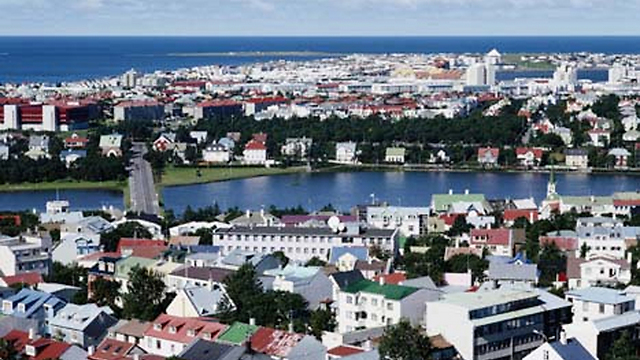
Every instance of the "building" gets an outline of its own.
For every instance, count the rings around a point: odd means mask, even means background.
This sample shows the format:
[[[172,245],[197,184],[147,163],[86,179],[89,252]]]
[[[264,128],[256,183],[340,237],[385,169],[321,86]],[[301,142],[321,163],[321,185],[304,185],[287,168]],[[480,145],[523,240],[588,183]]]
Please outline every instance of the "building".
[[[301,295],[308,303],[310,309],[315,309],[321,306],[322,303],[332,298],[332,282],[320,267],[305,267],[293,265],[288,265],[284,268],[264,271],[264,275],[274,277],[272,285],[273,290],[293,293]]]
[[[257,353],[266,355],[275,360],[326,360],[326,349],[324,345],[312,336],[283,331],[269,328],[261,327],[250,338],[249,343],[252,350]]]
[[[212,100],[200,103],[196,105],[194,113],[194,119],[196,120],[214,118],[218,117],[241,116],[243,113],[243,104],[232,100]]]
[[[296,159],[303,159],[309,156],[313,143],[313,139],[304,137],[300,138],[287,138],[284,144],[281,149],[281,154],[285,156],[292,157]]]
[[[53,248],[52,255],[52,260],[55,262],[59,262],[65,265],[69,265],[77,261],[81,257],[101,251],[100,240],[100,236],[96,234],[87,235],[80,233],[66,233],[61,236],[60,242]]]
[[[628,168],[629,163],[629,159],[631,155],[629,151],[623,148],[614,148],[609,150],[608,155],[614,158],[614,167],[618,169],[624,169]]]
[[[523,229],[513,229],[502,228],[498,229],[471,229],[469,246],[481,250],[487,250],[492,255],[512,257],[517,244],[524,244],[525,240],[525,233]]]
[[[219,144],[211,144],[202,150],[203,161],[209,163],[227,163],[231,161],[232,157],[232,153],[230,149],[223,145]]]
[[[390,147],[385,149],[385,162],[390,163],[400,164],[404,164],[405,163],[405,159],[406,149],[397,147]]]
[[[566,149],[565,152],[565,162],[566,166],[573,168],[580,169],[586,169],[589,167],[588,154],[586,150],[582,149]]]
[[[134,343],[131,343],[111,338],[105,338],[99,345],[94,348],[90,348],[87,359],[90,360],[116,360],[120,359],[124,360],[128,358],[135,358],[136,356],[140,357],[142,355],[147,353]]]
[[[366,221],[368,225],[374,228],[385,229],[399,229],[401,234],[406,237],[423,235],[427,233],[427,223],[430,212],[430,209],[425,207],[409,207],[387,206],[368,206],[366,212]]]
[[[109,328],[117,323],[117,318],[114,317],[113,312],[109,307],[98,307],[96,304],[90,303],[83,305],[68,304],[61,308],[57,313],[49,322],[51,336],[57,339],[86,348],[90,346],[97,346],[107,334]]]
[[[79,347],[63,342],[43,337],[39,337],[32,331],[26,332],[14,329],[2,337],[9,345],[13,346],[14,350],[19,354],[19,359],[32,360],[46,360],[50,359],[71,360],[87,360],[88,353]]]
[[[357,144],[354,142],[340,142],[336,144],[336,162],[346,164],[354,164],[358,162],[357,155]]]
[[[490,260],[488,272],[488,279],[499,286],[506,285],[522,285],[534,287],[538,282],[539,276],[539,272],[536,264],[528,263],[519,258],[514,259],[510,259],[507,261],[496,261]]]
[[[228,304],[227,310],[234,309],[233,302],[228,296],[223,286],[214,284],[210,287],[204,286],[195,286],[187,288],[183,288],[177,291],[176,296],[166,309],[166,313],[172,316],[179,317],[192,318],[207,317],[215,315],[220,312],[222,304]]]
[[[542,149],[538,148],[531,148],[517,147],[516,152],[517,159],[521,166],[530,167],[536,166],[540,166],[542,162],[543,153],[544,153]]]
[[[252,139],[245,146],[243,153],[243,163],[249,165],[265,165],[267,161],[267,148],[264,142],[262,142]]]
[[[612,344],[626,332],[634,342],[638,342],[638,324],[640,324],[640,312],[636,311],[630,311],[617,315],[611,316],[585,322],[580,322],[566,325],[565,329],[568,337],[572,337],[579,341],[592,356],[598,359],[606,359]]]
[[[498,161],[500,152],[500,149],[496,148],[479,148],[477,154],[477,160],[480,165],[483,166],[493,167],[498,165]]]
[[[6,316],[12,316],[17,318],[33,320],[37,323],[38,327],[37,332],[44,334],[50,334],[49,329],[49,321],[65,306],[65,302],[53,295],[47,293],[24,288],[14,295],[6,299],[2,300],[2,314]]]
[[[113,108],[114,121],[118,122],[122,121],[143,120],[157,121],[163,119],[165,110],[163,104],[153,100],[140,100],[138,101],[124,101],[116,104]]]
[[[471,194],[467,191],[461,194],[454,194],[453,190],[450,190],[448,194],[433,194],[430,205],[432,210],[438,214],[455,213],[453,210],[454,205],[459,203],[470,204],[480,204],[481,207],[490,211],[490,206],[485,197],[484,194]]]
[[[186,266],[175,270],[167,276],[168,287],[171,292],[176,292],[186,288],[199,287],[203,287],[209,289],[224,288],[224,280],[235,271],[232,270],[214,267],[196,267]]]
[[[609,288],[599,287],[586,287],[588,288],[576,289],[566,292],[565,296],[566,300],[572,302],[573,324],[578,327],[579,324],[591,321],[619,315],[635,310],[635,297],[627,295],[624,291]]]
[[[155,151],[163,152],[173,150],[176,143],[176,133],[162,133],[153,143],[153,147]]]
[[[428,336],[441,335],[456,348],[463,359],[487,360],[492,359],[520,359],[543,344],[545,337],[551,341],[559,337],[561,326],[570,321],[570,303],[541,290],[521,290],[500,289],[482,291],[446,294],[438,301],[431,301],[426,304],[426,325]]]
[[[123,154],[122,148],[122,144],[123,136],[118,134],[112,134],[110,135],[102,135],[100,138],[99,146],[102,151],[102,155],[108,157],[112,156],[117,157],[121,157]]]
[[[144,337],[141,346],[144,350],[152,354],[167,357],[179,355],[184,350],[195,340],[199,338],[209,341],[213,341],[226,329],[226,325],[211,321],[196,319],[178,317],[162,314],[152,322],[152,324],[144,333]]]
[[[425,301],[435,301],[441,297],[441,292],[399,285],[386,284],[383,276],[379,282],[364,280],[351,284],[338,291],[336,317],[338,324],[338,332],[344,333],[371,328],[378,328],[396,324],[402,319],[407,319],[414,325],[423,324],[423,316],[425,309]]]
[[[5,277],[27,272],[37,272],[43,275],[49,274],[51,263],[51,255],[52,241],[50,237],[25,236],[9,237],[0,235],[0,266],[0,271]]]
[[[624,259],[627,248],[624,233],[624,224],[622,221],[606,217],[589,217],[587,218],[578,218],[576,226],[576,231],[578,239],[578,248],[576,251],[576,257],[581,256],[580,252],[583,247],[586,248],[589,256],[603,255],[615,259]]]
[[[547,342],[543,344],[524,358],[523,360],[598,360],[590,354],[578,340],[574,339],[566,339],[566,333],[562,332],[560,340],[551,343]]]
[[[567,259],[567,280],[569,289],[577,289],[594,286],[616,286],[619,284],[625,284],[631,281],[631,263],[626,259],[618,259],[603,255],[590,256],[586,259],[576,257],[571,253]]]
[[[399,230],[361,228],[358,224],[354,224],[341,231],[335,231],[330,228],[272,227],[248,227],[236,226],[226,229],[216,229],[213,234],[213,243],[221,248],[222,255],[227,254],[237,249],[265,254],[281,251],[289,258],[294,261],[305,262],[314,257],[326,258],[335,246],[351,245],[372,247],[377,246],[394,254],[397,248]]]

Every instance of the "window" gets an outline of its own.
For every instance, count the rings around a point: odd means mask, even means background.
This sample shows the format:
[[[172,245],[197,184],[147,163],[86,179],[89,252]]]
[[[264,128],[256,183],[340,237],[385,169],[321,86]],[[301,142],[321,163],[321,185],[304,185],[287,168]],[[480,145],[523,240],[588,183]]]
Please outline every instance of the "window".
[[[156,340],[156,349],[161,349],[161,342],[160,340]]]
[[[346,299],[346,303],[348,304],[352,304],[353,302],[353,297],[351,296],[347,296]]]
[[[373,306],[378,306],[378,300],[376,298],[372,298],[371,303]]]
[[[589,310],[589,303],[587,302],[583,302],[582,306],[582,310],[585,312],[588,312]]]
[[[605,310],[605,304],[599,304],[599,310],[600,314],[604,314]]]
[[[393,310],[394,306],[393,308],[393,303],[391,302],[387,302],[387,310]]]

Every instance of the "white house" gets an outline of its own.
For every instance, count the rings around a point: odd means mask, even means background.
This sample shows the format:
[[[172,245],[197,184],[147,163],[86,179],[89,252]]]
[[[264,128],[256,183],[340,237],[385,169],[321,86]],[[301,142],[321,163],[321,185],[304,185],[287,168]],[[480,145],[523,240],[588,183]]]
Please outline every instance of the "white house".
[[[567,260],[567,272],[568,286],[569,290],[601,285],[615,286],[618,284],[625,284],[631,281],[631,264],[630,259],[620,259],[604,255],[588,255],[586,259],[569,256]]]
[[[203,161],[210,163],[228,163],[231,159],[232,155],[231,150],[224,146],[220,144],[213,144],[209,146],[202,150]]]
[[[589,167],[588,162],[588,154],[586,150],[580,149],[567,149],[565,152],[565,165],[572,168],[581,169],[586,169]]]
[[[404,164],[405,162],[406,149],[397,147],[390,147],[385,149],[385,162],[389,163]]]
[[[309,304],[309,309],[315,309],[319,307],[323,301],[331,299],[332,295],[332,282],[320,267],[305,267],[293,265],[288,265],[282,269],[274,269],[265,271],[263,275],[276,277],[272,284],[272,289],[278,291],[282,291],[299,294],[304,297]]]
[[[245,146],[243,153],[243,163],[250,165],[262,165],[266,164],[267,160],[267,148],[264,143],[253,139],[248,142]]]
[[[51,336],[55,338],[59,338],[68,343],[76,344],[84,348],[98,345],[107,334],[108,329],[119,321],[113,315],[113,311],[108,307],[99,307],[95,304],[91,303],[83,305],[68,304],[57,313],[49,322]]]
[[[176,296],[166,309],[168,315],[179,317],[193,318],[213,316],[219,312],[223,303],[230,304],[233,310],[233,302],[228,296],[223,286],[215,285],[209,287],[195,286],[178,290]]]
[[[65,265],[68,265],[75,262],[81,257],[101,251],[100,240],[100,236],[96,234],[66,233],[61,236],[60,242],[54,247],[52,254],[52,258],[54,262],[59,262]]]
[[[563,332],[559,341],[553,342],[552,343],[546,342],[529,354],[522,360],[598,360],[591,355],[577,339],[566,339],[566,333]]]
[[[632,341],[638,341],[637,327],[640,322],[640,312],[636,311],[630,311],[617,315],[611,316],[585,322],[575,322],[564,327],[568,337],[572,337],[579,341],[592,356],[598,359],[605,359],[613,343],[625,332],[631,336]]]
[[[51,259],[51,252],[52,242],[50,237],[25,236],[9,237],[0,235],[0,266],[0,272],[5,276],[11,276],[27,272],[37,272],[44,275],[49,274]]]
[[[578,240],[578,248],[575,256],[580,257],[580,250],[585,246],[588,250],[588,255],[591,256],[601,255],[616,259],[624,259],[627,247],[624,235],[624,225],[622,221],[606,217],[591,217],[587,218],[579,218],[577,222],[576,229]]]
[[[357,144],[354,142],[340,142],[336,144],[336,162],[341,163],[348,164],[352,164],[357,163],[357,150],[356,152]]]
[[[577,324],[614,316],[620,315],[627,312],[635,310],[635,297],[627,295],[624,291],[609,288],[599,287],[589,287],[587,288],[577,289],[569,291],[565,294],[565,300],[572,302],[573,324]]]
[[[210,341],[214,340],[226,329],[226,325],[214,322],[190,318],[178,317],[162,314],[152,322],[152,325],[144,333],[144,337],[140,345],[146,351],[151,354],[167,357],[175,356],[182,352],[192,341],[198,338]]]
[[[409,207],[387,206],[369,206],[366,211],[367,217],[367,223],[372,227],[383,229],[399,229],[401,234],[406,237],[413,236],[419,236],[427,232],[427,220],[430,213],[430,209],[426,207]]]

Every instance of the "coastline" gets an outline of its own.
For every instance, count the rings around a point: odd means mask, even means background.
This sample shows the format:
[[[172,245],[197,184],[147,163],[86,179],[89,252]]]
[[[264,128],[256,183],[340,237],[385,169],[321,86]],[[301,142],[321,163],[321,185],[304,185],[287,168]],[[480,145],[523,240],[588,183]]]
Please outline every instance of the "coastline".
[[[0,184],[0,192],[11,193],[11,192],[32,191],[70,190],[104,190],[120,192],[124,192],[126,187],[128,187],[126,181],[107,181],[103,182],[69,181],[56,181],[52,182],[33,183],[11,184]]]

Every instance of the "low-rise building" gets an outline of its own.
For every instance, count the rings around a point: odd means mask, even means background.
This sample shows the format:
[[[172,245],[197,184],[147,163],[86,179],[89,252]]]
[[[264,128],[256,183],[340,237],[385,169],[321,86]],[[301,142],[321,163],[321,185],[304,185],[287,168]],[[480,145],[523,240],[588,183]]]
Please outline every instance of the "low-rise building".
[[[66,233],[61,236],[60,242],[55,246],[52,252],[52,258],[54,262],[59,262],[65,265],[69,265],[77,261],[81,257],[101,251],[100,236],[96,234],[88,235],[77,233]]]
[[[640,322],[640,312],[636,311],[630,311],[618,315],[610,316],[584,322],[580,322],[566,325],[565,328],[568,337],[572,337],[578,340],[591,355],[598,359],[606,359],[613,344],[621,337],[623,333],[627,333],[633,342],[638,342],[638,325]]]
[[[289,265],[282,269],[265,270],[264,275],[275,277],[272,284],[272,289],[276,291],[283,291],[301,295],[308,303],[310,309],[316,309],[324,302],[331,299],[332,295],[332,285],[331,281],[320,267],[305,267],[293,265]]]
[[[401,234],[406,237],[423,235],[427,233],[427,223],[430,212],[430,209],[426,207],[409,207],[387,206],[371,206],[367,208],[366,215],[367,224],[374,228],[385,229],[399,229]]]
[[[635,297],[626,295],[625,291],[601,287],[587,287],[589,288],[575,289],[567,292],[565,295],[566,300],[572,302],[573,324],[577,326],[578,324],[609,317],[621,315],[627,312],[635,310]]]
[[[354,142],[340,142],[336,144],[336,162],[346,164],[354,164],[358,162],[357,155],[357,144]]]
[[[118,134],[113,134],[109,135],[103,135],[100,137],[99,146],[101,150],[103,156],[112,157],[110,156],[116,157],[120,157],[123,155],[122,146],[123,136]]]
[[[113,325],[117,323],[117,319],[113,316],[113,311],[108,307],[99,307],[95,304],[92,303],[83,305],[68,304],[59,311],[49,322],[51,336],[71,344],[76,344],[83,348],[91,346],[97,346],[107,334],[109,328]]]
[[[502,228],[498,229],[471,229],[470,236],[469,246],[481,250],[487,249],[492,255],[501,256],[506,256],[510,257],[514,255],[514,251],[517,244],[524,244],[525,240],[525,233],[523,229],[513,229]]]
[[[114,105],[113,110],[114,119],[116,122],[136,120],[150,120],[155,121],[164,119],[164,105],[156,101],[148,100],[150,101],[142,100],[140,101],[124,101]]]
[[[209,163],[227,163],[231,161],[232,157],[232,153],[230,149],[223,145],[219,144],[212,144],[203,149],[202,153],[203,161]]]
[[[226,329],[226,325],[216,322],[198,319],[177,317],[163,314],[151,322],[153,323],[144,333],[144,337],[141,346],[144,350],[152,354],[167,357],[176,356],[186,349],[189,344],[199,338],[209,341],[213,341]]]
[[[49,334],[49,321],[65,306],[65,302],[55,296],[47,293],[24,288],[16,294],[2,301],[2,314],[8,316],[24,319],[29,319],[35,321],[38,325],[37,333]]]
[[[586,150],[582,149],[567,149],[565,152],[565,165],[572,168],[581,169],[587,169],[589,166],[588,158],[588,154]]]
[[[489,167],[494,167],[498,165],[498,161],[500,152],[500,148],[479,148],[477,152],[477,159],[478,163],[482,166]]]
[[[166,309],[166,313],[171,316],[191,318],[206,317],[212,316],[217,314],[221,311],[223,303],[227,305],[225,311],[230,311],[234,309],[233,302],[228,296],[223,286],[214,285],[210,287],[202,286],[195,286],[178,290],[175,297]]]
[[[385,162],[389,163],[398,164],[404,164],[405,162],[406,149],[397,147],[390,147],[385,149]]]
[[[620,259],[602,255],[589,256],[586,258],[577,258],[574,254],[570,254],[567,260],[567,280],[569,289],[577,289],[595,286],[615,286],[619,284],[625,284],[631,281],[631,262],[627,259]]]
[[[51,263],[51,254],[52,242],[50,237],[30,236],[26,236],[8,237],[0,235],[0,266],[0,271],[5,277],[27,272],[37,272],[45,275],[49,274]]]
[[[319,341],[312,336],[301,334],[287,332],[269,328],[261,327],[252,335],[249,342],[252,350],[257,353],[266,355],[276,360],[326,360],[326,347]]]

